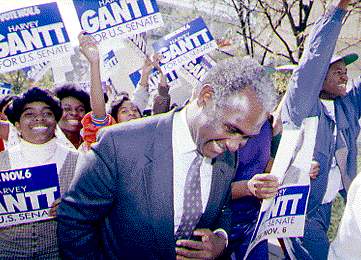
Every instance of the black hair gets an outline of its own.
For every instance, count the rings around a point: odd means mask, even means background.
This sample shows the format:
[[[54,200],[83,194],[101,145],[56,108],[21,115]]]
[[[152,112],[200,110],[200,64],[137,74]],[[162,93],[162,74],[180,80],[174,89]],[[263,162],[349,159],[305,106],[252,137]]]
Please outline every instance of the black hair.
[[[11,102],[14,96],[10,95],[5,96],[4,98],[0,99],[0,111],[7,105]]]
[[[111,103],[110,110],[110,115],[114,118],[117,123],[120,123],[117,120],[118,111],[119,109],[125,101],[130,101],[130,99],[126,96],[121,96],[121,97],[115,100]],[[142,114],[138,107],[136,106],[139,113],[142,118]]]
[[[91,111],[90,101],[90,97],[88,93],[74,85],[68,84],[66,84],[62,86],[56,89],[55,89],[54,93],[59,100],[61,101],[65,98],[69,97],[73,97],[79,100],[84,106],[85,112],[87,113]]]
[[[57,122],[61,119],[62,114],[62,110],[59,100],[53,96],[50,91],[40,89],[40,88],[35,87],[30,89],[25,92],[20,96],[13,97],[13,101],[7,106],[4,112],[8,119],[13,125],[20,120],[21,115],[24,111],[24,105],[35,102],[43,102],[50,106],[51,110],[52,111]]]
[[[109,98],[107,94],[108,93],[104,93],[104,100],[106,104],[109,100]]]

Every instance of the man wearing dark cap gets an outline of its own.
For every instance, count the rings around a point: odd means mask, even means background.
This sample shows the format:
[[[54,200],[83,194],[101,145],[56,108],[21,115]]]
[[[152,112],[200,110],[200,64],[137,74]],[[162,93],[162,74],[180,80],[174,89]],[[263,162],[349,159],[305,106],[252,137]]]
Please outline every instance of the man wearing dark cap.
[[[347,91],[348,76],[346,66],[353,62],[357,59],[357,54],[352,54],[341,57],[333,54],[337,40],[347,8],[350,2],[349,0],[340,0],[338,6],[329,8],[327,12],[314,26],[308,38],[303,55],[298,66],[294,71],[287,88],[286,99],[282,112],[283,123],[289,123],[300,126],[304,118],[317,116],[319,120],[313,159],[316,164],[311,177],[310,193],[305,224],[304,236],[300,238],[284,239],[290,259],[327,259],[329,244],[327,233],[330,222],[332,201],[340,191],[344,196],[356,175],[357,165],[356,161],[357,149],[356,140],[360,131],[358,121],[361,115],[361,93],[360,80],[351,81],[352,90]]]

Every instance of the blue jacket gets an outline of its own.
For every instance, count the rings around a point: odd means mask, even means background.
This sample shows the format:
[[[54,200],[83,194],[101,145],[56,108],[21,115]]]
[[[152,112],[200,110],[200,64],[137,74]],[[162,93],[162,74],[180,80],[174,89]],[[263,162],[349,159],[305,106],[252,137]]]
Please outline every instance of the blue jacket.
[[[98,134],[98,141],[87,154],[86,162],[77,173],[57,212],[59,242],[63,259],[167,259],[176,259],[174,229],[173,194],[173,158],[172,135],[174,109],[172,112],[116,125],[102,129]],[[213,166],[211,190],[207,207],[196,228],[208,228],[212,230],[223,228],[229,235],[231,222],[231,213],[229,209],[224,207],[230,197],[230,185],[235,173],[236,165],[236,158],[234,153],[226,152],[214,159]]]
[[[342,20],[346,12],[338,8],[334,7],[315,24],[310,34],[303,54],[298,67],[294,72],[287,88],[286,99],[282,113],[282,120],[285,122],[291,122],[300,127],[303,118],[318,116],[319,122],[314,153],[314,159],[320,163],[320,172],[316,180],[311,180],[311,189],[308,207],[309,214],[321,204],[327,187],[328,175],[332,162],[332,158],[336,155],[337,162],[341,171],[343,184],[347,191],[350,184],[357,174],[357,165],[356,161],[357,149],[357,145],[356,140],[358,136],[360,129],[358,122],[360,116],[361,106],[360,79],[352,81],[353,89],[343,98],[338,98],[334,100],[337,130],[336,145],[333,144],[333,132],[335,124],[327,114],[323,105],[319,97],[330,63],[341,28],[342,24]]]

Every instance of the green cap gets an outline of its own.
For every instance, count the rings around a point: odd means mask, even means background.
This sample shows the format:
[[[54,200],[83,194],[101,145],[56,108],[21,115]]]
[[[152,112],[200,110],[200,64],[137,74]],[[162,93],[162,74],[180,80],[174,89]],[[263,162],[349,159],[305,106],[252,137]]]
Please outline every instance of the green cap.
[[[345,64],[345,66],[347,66],[352,63],[356,61],[358,59],[358,55],[356,53],[353,53],[346,55],[342,57],[336,54],[333,55],[331,59],[330,64],[332,64],[338,61],[343,60]]]

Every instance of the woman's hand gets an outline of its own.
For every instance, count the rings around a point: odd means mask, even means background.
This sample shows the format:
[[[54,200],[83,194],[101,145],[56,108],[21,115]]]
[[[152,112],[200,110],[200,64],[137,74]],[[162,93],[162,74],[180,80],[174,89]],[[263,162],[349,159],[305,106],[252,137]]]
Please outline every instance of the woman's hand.
[[[97,44],[93,36],[85,34],[85,31],[81,31],[78,36],[78,38],[80,46],[80,51],[86,58],[90,63],[95,63],[99,62],[99,52],[97,46]]]

